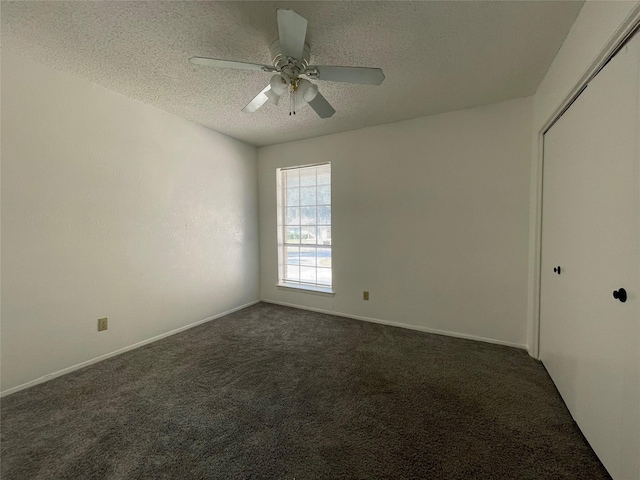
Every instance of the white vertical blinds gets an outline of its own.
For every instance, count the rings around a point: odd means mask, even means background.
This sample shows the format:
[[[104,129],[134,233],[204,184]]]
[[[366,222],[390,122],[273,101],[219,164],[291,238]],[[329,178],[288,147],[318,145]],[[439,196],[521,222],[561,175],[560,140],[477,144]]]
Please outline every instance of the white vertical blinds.
[[[331,215],[331,170],[330,163],[312,166],[296,167],[280,171],[281,178],[282,212],[283,224],[281,262],[283,266],[281,273],[283,275],[282,282],[327,288],[332,286]]]

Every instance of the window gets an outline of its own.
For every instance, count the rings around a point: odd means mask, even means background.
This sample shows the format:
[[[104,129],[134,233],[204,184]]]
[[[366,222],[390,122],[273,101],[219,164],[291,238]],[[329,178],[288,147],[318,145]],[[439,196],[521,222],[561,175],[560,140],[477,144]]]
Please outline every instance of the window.
[[[317,165],[278,169],[278,213],[279,285],[330,292],[332,284],[331,199],[331,169],[330,164]]]

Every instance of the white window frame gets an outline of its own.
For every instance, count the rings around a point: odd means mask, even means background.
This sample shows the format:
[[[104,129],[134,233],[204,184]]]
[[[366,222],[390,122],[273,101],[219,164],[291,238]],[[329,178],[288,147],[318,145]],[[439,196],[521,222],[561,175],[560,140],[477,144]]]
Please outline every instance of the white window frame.
[[[277,244],[278,250],[278,288],[284,290],[295,291],[320,295],[333,295],[333,260],[330,267],[332,276],[331,285],[322,284],[318,284],[317,277],[315,283],[310,283],[299,280],[289,280],[285,279],[286,267],[287,262],[286,247],[299,247],[326,248],[331,251],[331,257],[333,257],[332,240],[330,245],[322,244],[317,244],[319,236],[318,227],[327,226],[331,227],[331,224],[327,225],[318,225],[318,221],[316,217],[316,223],[308,226],[316,227],[316,243],[311,244],[302,242],[293,244],[286,242],[286,215],[285,210],[287,206],[286,201],[286,183],[285,176],[287,171],[298,169],[299,170],[312,167],[331,166],[331,162],[323,162],[323,163],[276,168],[277,186],[277,222],[278,240]],[[317,199],[315,205],[307,205],[318,207]],[[331,199],[328,207],[331,209]],[[300,225],[301,231],[304,225]],[[319,206],[326,206],[326,204],[322,204]],[[319,265],[315,265],[316,270]],[[331,179],[329,185],[331,187]],[[300,204],[300,208],[304,207]]]

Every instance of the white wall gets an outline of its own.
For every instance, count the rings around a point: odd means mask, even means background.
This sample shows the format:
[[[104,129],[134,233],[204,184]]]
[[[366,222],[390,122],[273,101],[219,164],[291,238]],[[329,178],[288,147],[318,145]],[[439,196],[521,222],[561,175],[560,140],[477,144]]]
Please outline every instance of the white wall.
[[[445,332],[522,346],[526,338],[529,201],[532,100],[527,98],[471,109],[263,148],[259,150],[261,292],[264,300],[409,326],[420,329]],[[276,167],[310,164],[327,160],[332,162],[334,298],[277,289],[276,202]],[[362,301],[362,290],[370,290],[370,301]]]
[[[609,41],[613,39],[617,30],[637,7],[640,2],[636,1],[598,1],[588,0],[583,7],[534,96],[534,130],[538,131],[547,121],[598,56]]]
[[[258,299],[257,149],[184,120],[3,50],[2,55],[2,336],[2,391],[6,393],[46,376],[254,301]],[[109,317],[109,330],[97,333],[97,318]]]
[[[532,139],[532,162],[530,216],[529,289],[529,302],[527,328],[527,343],[530,347],[530,352],[537,357],[538,353],[539,254],[542,159],[540,135],[543,128],[556,114],[571,93],[616,40],[618,31],[638,15],[639,1],[598,1],[588,0],[584,5],[533,98],[534,108]]]

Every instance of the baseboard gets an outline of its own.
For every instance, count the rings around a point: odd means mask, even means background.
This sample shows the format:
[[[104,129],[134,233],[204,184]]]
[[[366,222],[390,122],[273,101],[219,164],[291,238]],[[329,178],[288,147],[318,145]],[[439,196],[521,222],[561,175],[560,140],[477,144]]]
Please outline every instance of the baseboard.
[[[63,369],[46,375],[36,379],[0,392],[0,397],[4,397],[11,394],[64,375],[109,358],[154,342],[167,337],[230,314],[260,302],[260,300],[256,300],[215,315],[178,328],[136,343],[109,353],[101,355],[97,357]]]
[[[527,345],[510,342],[461,333],[408,324],[386,320],[360,316],[328,310],[309,307],[272,300],[266,299],[262,299],[263,302],[322,313],[374,323],[409,329],[423,332],[452,337],[478,341],[512,347],[529,351]]]

